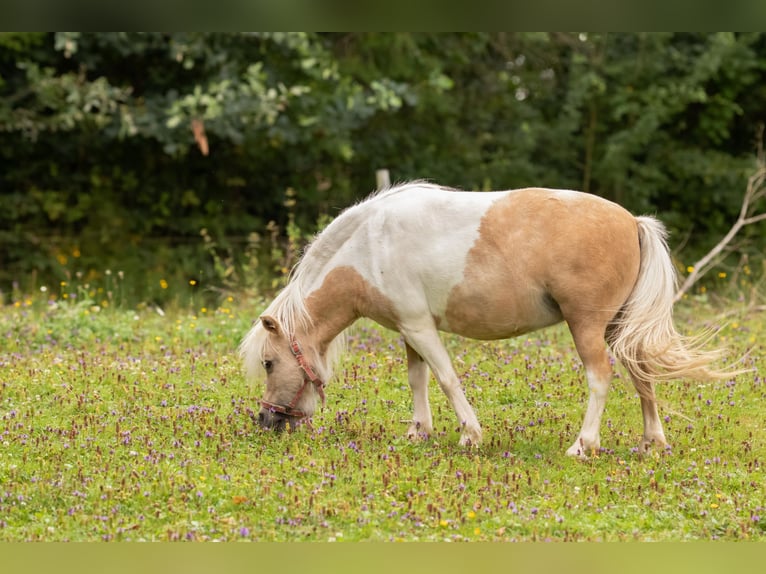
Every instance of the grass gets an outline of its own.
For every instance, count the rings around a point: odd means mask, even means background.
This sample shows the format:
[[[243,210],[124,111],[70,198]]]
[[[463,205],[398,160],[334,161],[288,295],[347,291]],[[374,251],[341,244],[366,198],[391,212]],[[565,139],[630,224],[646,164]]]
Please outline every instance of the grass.
[[[635,454],[642,427],[638,398],[619,370],[603,418],[601,453],[583,463],[563,455],[579,429],[588,393],[569,333],[561,326],[512,340],[484,343],[444,337],[484,429],[485,443],[477,449],[460,448],[454,415],[433,380],[430,388],[437,432],[429,441],[413,443],[404,438],[412,408],[403,349],[398,335],[364,322],[350,334],[349,350],[327,392],[328,402],[309,427],[280,436],[259,430],[253,419],[260,390],[246,385],[235,347],[260,308],[230,298],[216,309],[178,310],[161,315],[151,309],[100,308],[91,302],[16,300],[0,308],[0,541],[256,540],[261,541],[454,540],[527,541],[765,539],[766,501],[764,422],[766,387],[763,370],[766,313],[738,317],[717,335],[738,356],[753,348],[744,365],[761,370],[718,383],[672,382],[659,387],[670,448],[643,459]],[[687,301],[680,310],[685,329],[697,330],[716,317],[711,308]]]

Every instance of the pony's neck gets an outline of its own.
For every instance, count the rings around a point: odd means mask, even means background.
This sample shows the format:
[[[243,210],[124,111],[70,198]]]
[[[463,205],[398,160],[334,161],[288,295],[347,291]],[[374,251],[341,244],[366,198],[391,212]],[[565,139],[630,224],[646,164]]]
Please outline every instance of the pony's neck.
[[[307,333],[319,354],[324,358],[332,342],[359,317],[354,304],[356,297],[352,286],[339,280],[334,270],[327,277],[320,288],[310,293],[306,300],[305,305],[310,319],[311,333]]]
[[[352,266],[339,266],[332,269],[325,277],[321,286],[310,293],[305,302],[305,306],[311,320],[311,340],[322,357],[334,340],[347,328],[360,317],[368,317],[385,327],[395,329],[398,323],[396,312],[390,300],[371,284]]]

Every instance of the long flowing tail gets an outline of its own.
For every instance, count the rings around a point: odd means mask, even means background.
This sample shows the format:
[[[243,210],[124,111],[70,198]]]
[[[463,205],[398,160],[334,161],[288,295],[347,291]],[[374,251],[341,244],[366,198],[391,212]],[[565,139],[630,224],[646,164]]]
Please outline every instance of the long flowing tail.
[[[654,217],[637,217],[640,246],[640,270],[634,289],[621,310],[610,325],[607,334],[607,341],[616,357],[624,364],[631,374],[638,391],[643,394],[644,387],[650,392],[652,383],[658,380],[681,378],[718,379],[732,377],[736,372],[716,370],[709,365],[721,356],[721,351],[706,351],[701,348],[708,338],[689,338],[682,335],[676,330],[673,320],[673,304],[677,281],[676,271],[672,263],[666,241],[667,233],[662,223]]]

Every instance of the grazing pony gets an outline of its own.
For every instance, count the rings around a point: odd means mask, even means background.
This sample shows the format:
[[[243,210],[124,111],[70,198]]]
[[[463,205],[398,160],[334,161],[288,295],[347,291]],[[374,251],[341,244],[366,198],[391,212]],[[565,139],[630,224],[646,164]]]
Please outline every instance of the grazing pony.
[[[654,382],[672,377],[719,378],[730,375],[707,367],[719,353],[701,351],[676,332],[672,318],[676,274],[668,252],[665,227],[653,217],[635,217],[615,203],[586,193],[536,188],[491,192],[465,192],[415,181],[380,191],[342,213],[313,241],[293,271],[289,281],[242,341],[240,350],[249,372],[265,372],[265,390],[258,418],[262,427],[280,430],[314,414],[343,346],[343,331],[362,316],[401,333],[405,342],[414,411],[408,435],[414,438],[432,433],[433,425],[428,395],[429,367],[452,406],[462,429],[460,444],[478,445],[483,432],[438,334],[440,330],[475,339],[490,340],[509,338],[566,320],[586,372],[590,394],[582,428],[566,454],[583,457],[600,448],[599,428],[612,373],[605,342],[627,369],[640,397],[644,426],[640,452],[667,443],[655,400]]]

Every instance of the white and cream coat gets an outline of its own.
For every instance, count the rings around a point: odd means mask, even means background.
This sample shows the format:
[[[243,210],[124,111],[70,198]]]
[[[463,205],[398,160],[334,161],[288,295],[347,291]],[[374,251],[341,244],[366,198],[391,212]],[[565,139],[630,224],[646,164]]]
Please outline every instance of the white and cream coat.
[[[715,356],[689,348],[672,325],[672,308],[675,274],[667,249],[663,227],[655,218],[635,217],[616,204],[586,193],[535,188],[498,192],[461,192],[416,181],[380,192],[342,213],[315,239],[295,269],[288,284],[243,341],[241,349],[250,370],[256,371],[266,359],[275,371],[267,374],[265,398],[271,403],[285,402],[298,384],[299,375],[287,352],[291,338],[298,339],[326,381],[342,348],[342,332],[359,317],[368,317],[404,335],[414,410],[409,436],[429,435],[433,428],[427,388],[429,367],[453,407],[462,429],[461,443],[478,444],[483,434],[437,331],[445,331],[476,339],[502,339],[566,320],[587,373],[590,396],[582,429],[567,454],[581,457],[600,446],[599,428],[612,371],[604,340],[630,372],[641,399],[645,427],[640,449],[645,450],[653,443],[666,444],[654,396],[654,382],[660,378],[688,376],[709,377],[718,375],[705,366]],[[313,413],[317,397],[307,393],[300,406],[302,413]]]

